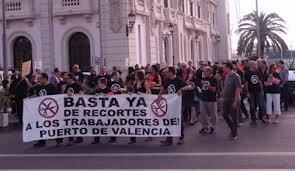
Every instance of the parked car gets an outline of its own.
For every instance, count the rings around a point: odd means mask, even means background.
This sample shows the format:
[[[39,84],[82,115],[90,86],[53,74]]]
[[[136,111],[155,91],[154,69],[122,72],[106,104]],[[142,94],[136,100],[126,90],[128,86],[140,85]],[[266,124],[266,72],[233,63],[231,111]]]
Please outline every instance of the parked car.
[[[289,70],[288,85],[288,92],[290,101],[293,102],[295,101],[295,70]]]

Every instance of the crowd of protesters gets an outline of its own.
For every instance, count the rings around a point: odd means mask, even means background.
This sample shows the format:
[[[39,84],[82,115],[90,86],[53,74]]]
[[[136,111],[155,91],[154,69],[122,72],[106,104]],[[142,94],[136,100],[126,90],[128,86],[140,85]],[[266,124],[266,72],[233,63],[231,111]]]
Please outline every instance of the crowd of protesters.
[[[216,62],[212,64],[210,61],[201,61],[198,65],[194,66],[192,62],[185,63],[181,63],[176,67],[163,67],[159,64],[143,66],[128,67],[127,76],[123,78],[124,73],[117,67],[113,67],[112,71],[108,71],[106,67],[101,67],[98,75],[94,67],[90,69],[90,75],[84,75],[79,66],[74,64],[71,72],[63,72],[57,68],[50,74],[37,71],[25,77],[21,77],[21,73],[14,71],[10,79],[6,78],[3,82],[3,88],[7,91],[11,98],[12,113],[17,115],[21,123],[22,120],[23,104],[23,99],[36,96],[44,96],[58,94],[66,94],[70,95],[77,94],[105,94],[109,95],[127,93],[142,93],[159,95],[177,93],[182,96],[182,117],[181,136],[176,144],[180,145],[184,143],[184,129],[185,125],[195,125],[199,120],[202,128],[199,133],[203,135],[214,134],[216,130],[217,118],[218,113],[222,114],[230,129],[229,137],[233,140],[238,140],[238,127],[250,118],[250,124],[255,126],[258,119],[267,124],[278,124],[282,109],[288,111],[288,95],[287,90],[288,70],[283,61],[269,65],[263,59],[251,60],[246,59],[239,61],[229,61],[221,63]],[[69,138],[68,145],[84,142],[82,137]],[[169,146],[173,144],[173,138],[169,137],[160,143],[164,146]],[[46,145],[46,141],[42,140],[33,145],[37,147],[42,147]],[[63,146],[63,139],[56,139],[57,146]],[[100,143],[100,137],[95,137],[92,144],[96,144]],[[136,143],[136,137],[131,137],[129,143],[131,144]],[[111,137],[108,143],[116,143],[116,137]],[[250,110],[248,111],[245,103],[249,103]],[[147,137],[146,141],[152,141],[152,138]]]

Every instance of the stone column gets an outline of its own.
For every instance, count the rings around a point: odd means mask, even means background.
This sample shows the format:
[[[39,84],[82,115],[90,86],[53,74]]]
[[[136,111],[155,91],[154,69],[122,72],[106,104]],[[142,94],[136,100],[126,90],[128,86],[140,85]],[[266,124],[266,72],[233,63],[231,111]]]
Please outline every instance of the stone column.
[[[49,9],[50,3],[51,0],[40,0],[40,7],[39,5],[40,11],[40,21],[41,37],[41,41],[42,63],[43,67],[42,70],[46,72],[50,72],[53,68],[54,63],[52,62],[54,61],[53,58],[54,58],[52,52],[52,31],[51,26],[52,28],[52,23],[50,19],[50,13]],[[32,61],[35,62],[37,61]]]

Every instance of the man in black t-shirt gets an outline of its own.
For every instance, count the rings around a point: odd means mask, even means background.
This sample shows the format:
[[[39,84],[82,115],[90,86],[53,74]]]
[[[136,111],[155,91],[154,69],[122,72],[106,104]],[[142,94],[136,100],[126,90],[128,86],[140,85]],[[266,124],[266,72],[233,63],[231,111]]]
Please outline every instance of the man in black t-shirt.
[[[265,115],[264,105],[265,107],[265,102],[263,92],[263,85],[261,76],[258,70],[258,66],[257,62],[253,61],[249,61],[249,70],[248,70],[246,75],[245,76],[245,86],[247,91],[249,95],[250,103],[250,108],[251,118],[252,120],[251,125],[256,125],[256,121],[257,119],[256,114],[257,106],[257,104],[259,108]]]
[[[213,71],[211,67],[206,67],[204,71],[204,77],[201,82],[202,86],[201,87],[202,92],[201,95],[201,104],[200,102],[202,129],[200,130],[200,134],[209,134],[207,133],[213,134],[215,131],[217,119],[217,93],[216,95],[217,80],[212,76]]]
[[[121,94],[125,92],[126,92],[126,88],[125,90],[123,83],[121,81],[120,77],[120,73],[118,71],[114,71],[111,75],[111,78],[108,84],[108,87],[111,89],[112,93],[117,94]],[[109,141],[109,143],[115,143],[116,141],[116,137],[111,137]]]
[[[80,69],[80,66],[76,64],[73,66],[73,74],[77,82],[77,83],[82,84],[84,83],[85,79],[83,73]]]
[[[112,90],[108,87],[107,86],[107,80],[106,78],[102,78],[98,80],[97,89],[96,87],[95,94],[103,94],[105,95],[112,94]]]
[[[205,62],[201,61],[199,63],[199,69],[195,72],[196,76],[197,79],[200,80],[201,80],[203,76],[203,72],[205,64]]]
[[[95,94],[98,95],[108,95],[112,94],[112,92],[110,88],[108,87],[107,86],[107,79],[105,78],[100,78],[98,81],[98,83],[96,87]],[[100,137],[95,137],[92,143],[93,144],[99,144],[100,142]]]
[[[66,73],[64,77],[65,80],[67,84],[65,86],[64,84],[65,88],[61,88],[64,89],[64,94],[69,94],[67,95],[71,96],[75,94],[83,94],[83,90],[80,84],[76,82],[76,78],[75,78],[74,74],[70,73]],[[70,146],[74,144],[74,143],[78,144],[83,142],[83,138],[78,136],[75,142],[73,137],[70,137],[67,145]],[[63,140],[64,139],[60,138],[58,139],[57,140],[57,146],[61,146],[63,142]]]
[[[114,71],[111,76],[112,76],[109,83],[108,82],[108,87],[111,89],[114,94],[121,94],[127,90],[125,89],[123,84],[120,79],[120,75],[118,71]]]
[[[109,82],[111,76],[107,73],[107,70],[105,66],[101,66],[99,75],[98,76],[97,75],[98,79],[102,78],[106,78]]]
[[[164,85],[161,90],[159,96],[160,99],[161,97],[161,95],[165,93],[172,94],[178,93],[180,96],[182,93],[182,91],[191,90],[192,88],[183,81],[183,80],[176,76],[176,69],[173,67],[169,67],[168,70],[167,75],[168,79],[164,84]],[[184,142],[184,127],[183,118],[182,116],[181,129],[181,137],[179,138],[178,145],[182,145]],[[161,142],[162,144],[162,146],[169,146],[173,144],[173,138],[168,136],[166,140]]]
[[[40,96],[38,97],[52,95],[57,94],[56,88],[51,84],[49,83],[48,78],[48,74],[45,73],[41,73],[39,76],[39,80],[38,78],[40,85],[36,88],[36,92],[35,96]],[[46,144],[46,140],[39,140],[35,145],[34,143],[34,147],[44,147]]]
[[[91,67],[90,70],[90,75],[86,82],[88,86],[92,89],[95,88],[96,84],[97,86],[98,80],[98,75],[97,77],[96,71],[94,67]]]

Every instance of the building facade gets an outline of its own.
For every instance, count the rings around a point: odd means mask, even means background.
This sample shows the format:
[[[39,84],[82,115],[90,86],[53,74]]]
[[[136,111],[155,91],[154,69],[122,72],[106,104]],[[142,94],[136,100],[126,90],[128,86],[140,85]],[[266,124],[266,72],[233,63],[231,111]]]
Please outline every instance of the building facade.
[[[23,62],[32,60],[33,69],[51,70],[55,66],[67,71],[74,64],[79,64],[84,71],[88,70],[90,66],[96,66],[104,64],[108,67],[116,66],[125,67],[137,64],[144,65],[154,63],[158,63],[170,65],[175,65],[180,62],[186,62],[190,60],[196,63],[201,60],[221,61],[230,58],[229,18],[227,0],[6,0],[7,48],[8,64],[9,68],[20,68]],[[130,25],[130,13],[134,13],[136,17],[135,23]],[[0,66],[3,67],[3,59],[1,54]],[[0,52],[2,55],[2,47]]]

